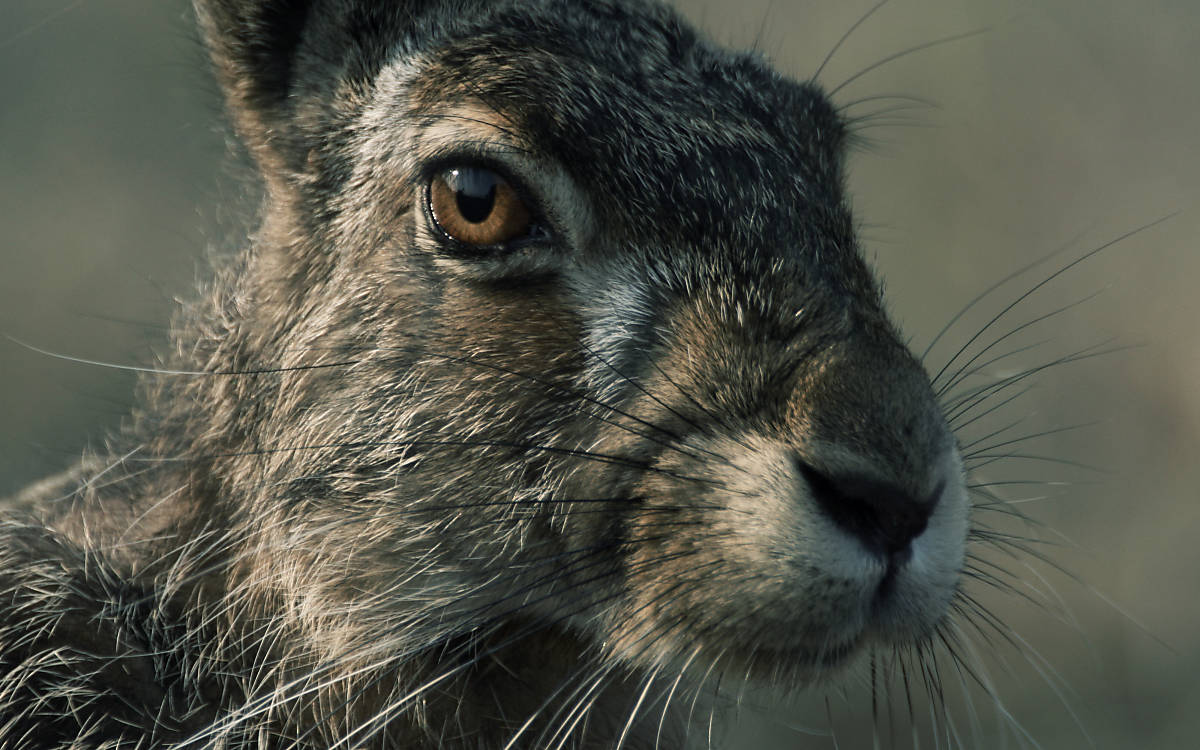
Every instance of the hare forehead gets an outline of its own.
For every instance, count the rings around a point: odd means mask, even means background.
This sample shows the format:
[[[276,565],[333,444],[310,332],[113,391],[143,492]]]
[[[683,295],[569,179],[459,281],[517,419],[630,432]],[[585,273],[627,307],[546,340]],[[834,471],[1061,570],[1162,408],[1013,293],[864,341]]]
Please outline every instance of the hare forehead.
[[[852,245],[842,195],[839,144],[821,144],[814,134],[841,126],[834,120],[815,119],[806,126],[803,112],[778,115],[798,120],[784,128],[765,123],[767,107],[758,112],[706,104],[682,92],[649,104],[645,96],[618,82],[600,86],[559,65],[560,78],[537,84],[520,59],[486,75],[448,68],[442,60],[417,61],[409,57],[382,71],[376,80],[376,101],[362,121],[372,134],[370,154],[392,153],[410,169],[435,150],[444,154],[458,141],[470,153],[493,150],[522,161],[537,171],[564,176],[594,206],[596,217],[609,226],[631,227],[639,238],[662,244],[678,240],[694,246],[747,245],[801,246],[823,241],[828,248]],[[828,244],[830,226],[844,235]]]
[[[675,200],[724,206],[741,203],[749,214],[777,205],[781,195],[801,200],[837,200],[845,123],[819,88],[785,79],[756,58],[728,53],[695,39],[689,31],[647,20],[640,33],[624,32],[620,40],[596,31],[605,27],[593,18],[573,29],[560,18],[518,29],[482,26],[429,44],[420,53],[399,52],[391,65],[410,74],[406,97],[415,113],[470,99],[485,103],[533,148],[569,167],[605,194],[662,204],[664,195]],[[757,189],[732,191],[731,184],[752,185]]]

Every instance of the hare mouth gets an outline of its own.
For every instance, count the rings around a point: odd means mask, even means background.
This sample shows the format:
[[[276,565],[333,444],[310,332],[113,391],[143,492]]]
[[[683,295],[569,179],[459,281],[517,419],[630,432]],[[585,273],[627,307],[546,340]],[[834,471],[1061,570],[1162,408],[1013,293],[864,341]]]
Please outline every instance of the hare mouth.
[[[816,649],[804,649],[790,653],[790,658],[792,662],[817,671],[819,677],[821,672],[832,671],[849,663],[862,649],[864,642],[863,637],[859,636],[853,638],[837,642],[832,645],[825,645]],[[779,657],[784,658],[784,654],[780,653]]]
[[[740,656],[727,654],[721,666],[727,667],[724,672],[727,676],[740,675],[746,685],[759,687],[770,686],[793,690],[801,690],[821,681],[834,678],[852,665],[868,645],[867,640],[862,634],[853,638],[820,644],[753,648],[752,652]],[[705,671],[703,666],[696,671]]]

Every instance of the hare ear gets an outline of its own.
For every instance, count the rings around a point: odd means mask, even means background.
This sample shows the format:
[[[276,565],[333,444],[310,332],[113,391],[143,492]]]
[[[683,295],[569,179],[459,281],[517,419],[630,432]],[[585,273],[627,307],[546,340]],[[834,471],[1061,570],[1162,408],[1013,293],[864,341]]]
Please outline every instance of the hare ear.
[[[272,172],[289,164],[296,134],[293,130],[292,113],[295,91],[294,71],[297,57],[310,22],[312,8],[320,0],[193,0],[199,25],[213,59],[218,80],[224,92],[238,132],[266,172]]]

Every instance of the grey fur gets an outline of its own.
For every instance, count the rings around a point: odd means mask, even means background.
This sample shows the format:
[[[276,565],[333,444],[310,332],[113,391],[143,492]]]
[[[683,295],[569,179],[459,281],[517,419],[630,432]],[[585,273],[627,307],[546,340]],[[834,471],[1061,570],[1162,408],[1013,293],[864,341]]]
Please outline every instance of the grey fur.
[[[967,505],[958,453],[923,371],[884,314],[878,286],[861,258],[842,188],[846,125],[817,85],[788,81],[754,56],[723,51],[700,38],[666,6],[629,0],[491,2],[327,0],[197,0],[197,11],[236,125],[260,167],[266,188],[261,231],[178,318],[164,372],[144,378],[141,406],[113,453],[24,498],[27,515],[0,528],[0,745],[6,748],[293,747],[680,747],[691,696],[724,673],[790,690],[808,685],[866,648],[925,644],[945,622],[962,567]],[[430,227],[422,192],[434,166],[482,160],[522,184],[547,235],[506,251],[463,253]],[[909,523],[916,538],[894,551],[890,528]]]

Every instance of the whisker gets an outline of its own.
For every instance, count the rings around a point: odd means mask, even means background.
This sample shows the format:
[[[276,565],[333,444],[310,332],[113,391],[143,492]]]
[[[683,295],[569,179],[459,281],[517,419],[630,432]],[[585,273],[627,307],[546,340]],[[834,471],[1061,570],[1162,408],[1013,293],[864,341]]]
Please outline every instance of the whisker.
[[[1018,305],[1057,278],[1079,265],[1121,242],[1165,222],[1175,215],[1170,214],[1122,234],[1085,253],[1074,260],[1067,263],[1027,290],[1006,306],[965,342],[935,376],[932,381],[937,382],[953,362],[1004,316]],[[1046,259],[1038,259],[1030,268],[1040,264]],[[994,287],[988,289],[979,299],[991,292]],[[1001,284],[1008,281],[1007,277]]]
[[[977,455],[986,453],[1006,446],[1019,444],[1036,439],[1080,430],[1096,426],[1100,422],[1088,422],[1051,429],[1029,434],[1016,438],[978,448],[978,444],[998,435],[1000,433],[994,433],[971,443],[963,446],[963,459],[973,458]],[[1006,431],[1012,427],[1002,430]]]
[[[47,350],[28,343],[9,334],[2,335],[10,341],[35,353],[67,362],[122,371],[164,376],[205,377],[228,377],[285,373],[325,369],[350,367],[358,364],[357,360],[286,367],[271,367],[247,370],[236,369],[207,371],[161,368],[114,363],[68,355]]]
[[[929,49],[981,35],[990,31],[989,26],[978,29],[937,39],[917,45],[887,56],[869,65],[845,80],[840,84],[829,91],[829,96],[834,97],[847,86],[871,72],[889,63],[907,56]]]
[[[503,448],[544,452],[633,468],[669,476],[684,481],[721,486],[719,481],[705,478],[685,475],[622,456],[556,446],[498,440],[435,440],[416,439],[412,440],[379,440],[305,444],[292,446],[206,454],[198,456],[151,457],[128,460],[137,462],[158,463],[195,463],[217,459],[259,456],[336,449],[349,450],[386,447],[453,448]]]
[[[1029,368],[1021,372],[1003,378],[993,383],[969,390],[964,394],[948,399],[944,407],[948,424],[952,424],[1000,392],[1008,389],[1039,373],[1068,364],[1079,362],[1098,357],[1106,356],[1129,349],[1131,347],[1115,347],[1107,349],[1101,348],[1110,343],[1106,341],[1097,344],[1070,355]]]
[[[925,362],[933,349],[942,338],[979,303],[1010,282],[1061,254],[1078,241],[1080,237],[1076,236],[1071,241],[1023,266],[1008,274],[987,287],[973,298],[956,313],[937,333],[923,351],[919,358],[921,362]],[[962,349],[959,353],[949,359],[943,369],[951,365],[972,342],[968,342],[967,346]]]
[[[1020,324],[992,341],[969,359],[956,371],[949,378],[946,384],[937,390],[939,394],[945,392],[966,378],[978,372],[996,360],[990,361],[974,369],[969,369],[981,357],[1000,343],[1037,324],[1051,319],[1076,308],[1098,297],[1105,290],[1101,290]]]
[[[823,59],[819,66],[810,77],[811,81],[816,81],[838,51],[854,33],[878,11],[887,4],[890,0],[879,0],[854,23],[843,34],[835,43]]]

